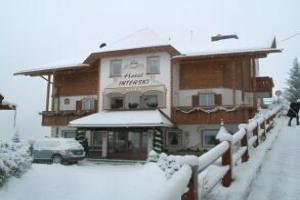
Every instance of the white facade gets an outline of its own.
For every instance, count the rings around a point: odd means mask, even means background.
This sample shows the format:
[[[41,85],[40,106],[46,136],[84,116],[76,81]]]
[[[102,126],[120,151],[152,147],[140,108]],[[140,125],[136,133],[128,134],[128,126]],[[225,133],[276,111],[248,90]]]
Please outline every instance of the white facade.
[[[140,93],[142,94],[146,93],[150,93],[154,91],[158,91],[165,95],[163,98],[165,102],[164,103],[162,109],[166,114],[170,116],[171,110],[170,111],[171,104],[170,106],[171,70],[171,57],[168,53],[164,52],[158,53],[144,54],[123,56],[117,57],[101,58],[100,68],[99,72],[100,74],[99,89],[100,87],[99,102],[99,111],[103,110],[105,109],[106,95],[120,94],[124,94],[132,92]],[[159,74],[147,74],[147,57],[159,57],[160,66],[159,67]],[[122,72],[121,76],[117,77],[111,77],[111,62],[115,60],[120,60],[122,63]],[[135,99],[126,99],[126,102],[129,102]],[[128,95],[128,98],[133,98],[132,96]]]

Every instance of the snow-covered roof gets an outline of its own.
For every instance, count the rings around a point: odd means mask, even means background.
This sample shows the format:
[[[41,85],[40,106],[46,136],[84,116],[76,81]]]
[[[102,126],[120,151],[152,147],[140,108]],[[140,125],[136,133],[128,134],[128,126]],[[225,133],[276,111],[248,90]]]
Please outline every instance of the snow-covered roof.
[[[162,37],[158,34],[152,30],[148,28],[144,28],[144,29],[139,30],[122,38],[111,43],[107,43],[107,46],[103,47],[96,52],[105,52],[110,51],[125,50],[130,49],[141,48],[159,46],[163,46],[170,45],[170,41],[167,39]]]
[[[281,49],[271,48],[271,45],[274,38],[260,38],[262,42],[257,42],[257,38],[248,38],[238,35],[240,39],[229,39],[212,42],[210,39],[211,35],[203,33],[203,31],[183,32],[177,32],[172,35],[161,35],[148,28],[144,28],[115,41],[106,43],[104,47],[92,50],[93,53],[89,54],[89,56],[83,56],[75,61],[70,61],[61,63],[57,63],[45,65],[37,69],[26,70],[15,73],[15,75],[27,75],[36,76],[50,74],[58,70],[75,69],[84,67],[88,67],[89,64],[101,57],[108,57],[118,55],[120,55],[120,53],[135,54],[139,52],[148,52],[167,51],[175,58],[179,59],[183,58],[204,57],[211,57],[232,54],[238,55],[242,54],[261,53],[266,54],[270,53],[281,52]]]
[[[69,126],[74,127],[88,127],[92,128],[101,127],[170,127],[174,126],[172,122],[167,118],[165,114],[158,110],[137,110],[135,111],[104,111],[100,112],[78,119],[74,120],[69,123]]]
[[[175,56],[173,57],[174,59],[179,58],[185,58],[202,57],[212,57],[226,55],[234,55],[245,54],[264,53],[274,53],[283,51],[281,49],[267,48],[257,48],[255,49],[243,49],[229,50],[204,52],[197,52]]]
[[[73,69],[77,69],[86,68],[90,66],[89,64],[82,64],[78,63],[76,64],[72,64],[54,65],[56,64],[50,65],[52,64],[42,66],[39,68],[34,69],[24,70],[14,73],[14,75],[24,75],[37,76],[51,74],[57,71],[69,70]]]

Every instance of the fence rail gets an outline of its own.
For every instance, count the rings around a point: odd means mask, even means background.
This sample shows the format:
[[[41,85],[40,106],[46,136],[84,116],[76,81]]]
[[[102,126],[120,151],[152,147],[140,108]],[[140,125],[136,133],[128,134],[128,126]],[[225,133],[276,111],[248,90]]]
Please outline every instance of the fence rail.
[[[233,165],[237,165],[241,160],[241,163],[248,161],[249,157],[249,147],[256,147],[266,139],[269,132],[273,126],[275,116],[279,113],[282,107],[278,106],[267,112],[265,114],[261,114],[249,120],[248,124],[240,124],[237,132],[232,135],[228,133],[222,124],[216,139],[219,139],[220,143],[198,158],[198,165],[192,167],[193,174],[189,183],[189,191],[181,197],[184,200],[198,200],[202,195],[199,194],[199,183],[199,178],[203,177],[204,171],[213,166],[217,166],[218,168],[214,176],[207,180],[206,187],[205,186],[206,193],[213,189],[221,180],[223,187],[230,187],[232,181],[232,177]],[[232,150],[235,148],[235,151]]]

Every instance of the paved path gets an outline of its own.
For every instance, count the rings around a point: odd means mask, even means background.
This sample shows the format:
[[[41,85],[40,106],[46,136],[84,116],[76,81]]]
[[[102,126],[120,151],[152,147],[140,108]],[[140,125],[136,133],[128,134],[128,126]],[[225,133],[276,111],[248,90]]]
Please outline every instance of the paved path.
[[[280,133],[272,148],[266,156],[266,160],[262,167],[257,179],[253,184],[249,196],[247,200],[300,200],[300,126],[294,126],[292,127],[284,127]]]

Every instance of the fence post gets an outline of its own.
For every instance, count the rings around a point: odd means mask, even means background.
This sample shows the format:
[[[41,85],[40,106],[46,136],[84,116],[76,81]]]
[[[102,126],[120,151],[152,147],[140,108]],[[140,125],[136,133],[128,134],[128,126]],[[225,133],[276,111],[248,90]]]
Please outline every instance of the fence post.
[[[246,147],[246,151],[245,152],[242,156],[242,162],[247,162],[249,158],[248,148],[249,150],[248,141],[248,129],[247,124],[240,124],[239,127],[239,129],[243,129],[245,130],[245,134],[242,138],[241,141],[241,145],[242,147]],[[250,119],[249,122],[250,124]]]
[[[192,168],[192,176],[188,185],[189,190],[188,191],[188,192],[183,195],[181,199],[184,200],[198,200],[198,166],[191,166]]]
[[[266,125],[267,119],[264,118],[264,120],[260,126],[260,128],[264,130],[262,134],[262,138],[260,138],[264,141],[266,138]]]
[[[253,136],[256,136],[257,138],[256,142],[254,143],[254,147],[257,147],[259,144],[259,138],[258,134],[259,124],[257,121],[256,125],[257,124],[256,128],[253,129]]]
[[[229,166],[229,170],[228,171],[225,175],[222,180],[222,183],[224,187],[229,187],[231,185],[232,179],[232,159],[231,146],[231,142],[229,141],[227,141],[229,144],[230,145],[227,151],[223,154],[222,159],[222,164],[223,166],[227,166],[227,165]]]
[[[242,157],[242,162],[247,162],[249,158],[248,147],[248,142],[247,129],[245,128],[246,133],[242,139],[241,141],[241,145],[242,147],[246,147],[246,150]]]
[[[219,131],[216,137],[220,142],[224,142],[224,141],[228,142],[229,146],[229,147],[226,152],[222,155],[222,166],[229,166],[229,170],[227,172],[224,176],[222,180],[222,184],[224,187],[228,187],[231,185],[232,179],[232,150],[231,152],[232,146],[232,135],[228,133],[224,126],[223,120],[221,120],[221,126]]]

